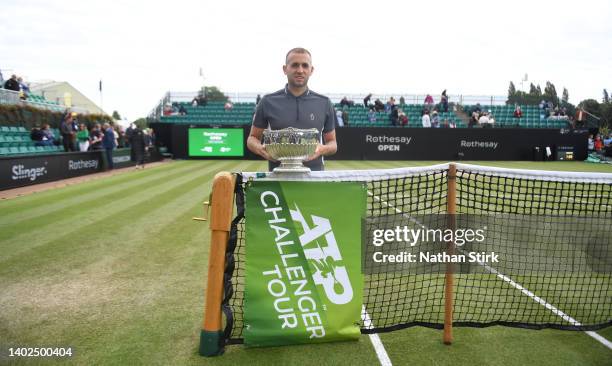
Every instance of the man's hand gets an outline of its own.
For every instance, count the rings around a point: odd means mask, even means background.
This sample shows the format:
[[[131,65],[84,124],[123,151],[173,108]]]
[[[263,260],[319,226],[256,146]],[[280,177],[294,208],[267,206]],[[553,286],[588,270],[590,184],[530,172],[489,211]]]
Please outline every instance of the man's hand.
[[[278,160],[273,159],[271,155],[266,151],[265,146],[261,143],[261,139],[263,134],[263,129],[252,126],[251,129],[250,134],[247,140],[247,148],[252,152],[263,157],[264,159],[275,162]]]
[[[321,156],[326,156],[335,154],[337,150],[337,145],[336,141],[335,130],[324,134],[323,137],[325,144],[318,144],[314,153],[303,161],[310,161],[316,159]]]
[[[314,153],[305,159],[304,161],[309,161],[314,160],[323,155],[324,157],[326,150],[326,146],[321,144],[318,144],[316,148]]]

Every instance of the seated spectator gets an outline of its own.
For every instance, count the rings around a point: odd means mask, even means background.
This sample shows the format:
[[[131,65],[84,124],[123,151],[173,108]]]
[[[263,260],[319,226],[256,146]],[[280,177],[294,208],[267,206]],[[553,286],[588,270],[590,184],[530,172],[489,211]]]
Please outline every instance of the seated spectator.
[[[483,113],[478,120],[479,125],[484,128],[487,127],[489,127],[489,119],[487,113]]]
[[[233,104],[230,99],[228,99],[225,104],[224,106],[224,110],[227,112],[232,111],[233,107]]]
[[[43,143],[46,145],[50,146],[55,145],[59,145],[59,141],[58,141],[50,127],[50,125],[46,123],[45,122],[42,126],[41,131],[43,134]]]
[[[477,112],[479,115],[482,111],[482,109],[480,103],[477,103],[475,107],[473,108],[473,112]]]
[[[385,110],[385,106],[380,99],[376,99],[374,103],[374,107],[375,111],[380,112]]]
[[[491,112],[490,110],[488,113],[489,125],[489,127],[493,127],[495,123],[495,121],[494,117]]]
[[[365,108],[369,108],[369,103],[371,99],[372,95],[371,93],[369,94],[364,98],[363,103],[364,101],[364,106]]]
[[[368,121],[371,123],[376,123],[377,119],[376,112],[373,106],[369,109],[368,116]]]
[[[261,96],[259,93],[256,98],[256,100],[255,104],[258,105],[261,100]]]
[[[183,105],[184,104],[180,104],[178,110],[179,114],[182,115],[186,115],[187,113],[187,111]]]
[[[403,107],[406,105],[405,100],[405,99],[402,95],[399,100],[400,106]]]
[[[522,111],[520,106],[518,105],[516,105],[514,112],[514,118],[522,118]]]
[[[170,103],[166,103],[163,108],[163,116],[171,116],[173,112],[172,107]]]
[[[398,113],[399,123],[402,127],[403,127],[407,125],[409,121],[407,116],[402,109],[399,109]]]
[[[478,125],[478,123],[480,116],[479,112],[475,111],[473,111],[470,118],[468,125],[468,128],[471,128],[477,125]]]
[[[192,107],[197,107],[198,105],[198,98],[196,97],[194,97],[191,103]]]
[[[431,128],[431,122],[428,109],[426,110],[422,117],[422,127],[427,128]]]
[[[349,107],[355,103],[349,100],[348,100],[346,96],[344,96],[340,102],[340,105],[343,107]]]
[[[432,114],[431,121],[431,127],[435,128],[439,128],[440,126],[440,121],[437,110],[434,110]]]
[[[43,143],[43,139],[44,135],[42,131],[37,127],[31,128],[30,139],[35,142],[35,146],[44,146]]]
[[[198,106],[203,107],[205,107],[207,104],[208,100],[207,96],[202,93],[201,92],[198,96]]]
[[[4,88],[8,90],[13,90],[11,91],[19,92],[20,91],[20,87],[19,83],[15,74],[13,74],[10,79],[7,80],[4,84]]]

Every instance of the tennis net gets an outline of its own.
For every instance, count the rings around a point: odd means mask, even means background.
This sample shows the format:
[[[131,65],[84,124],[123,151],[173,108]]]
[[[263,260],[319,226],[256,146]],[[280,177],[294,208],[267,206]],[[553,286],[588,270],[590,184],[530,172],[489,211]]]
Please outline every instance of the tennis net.
[[[490,263],[477,258],[471,263],[454,267],[452,325],[482,327],[498,325],[538,329],[594,330],[612,325],[612,237],[609,232],[609,224],[612,220],[612,174],[552,172],[506,169],[453,163],[452,177],[449,163],[425,167],[361,171],[331,171],[281,177],[262,173],[239,173],[236,180],[235,195],[237,214],[232,224],[225,262],[223,310],[225,317],[225,340],[227,344],[242,343],[245,259],[245,227],[244,194],[252,180],[356,181],[366,184],[368,194],[364,233],[371,233],[377,228],[401,226],[426,228],[443,227],[448,221],[449,182],[453,181],[456,226],[486,227],[487,241],[454,247],[455,254],[496,252],[504,260],[499,263]],[[445,305],[445,273],[449,271],[449,266],[412,267],[394,264],[387,267],[366,259],[372,257],[372,246],[363,245],[364,281],[363,305],[368,317],[368,324],[362,324],[362,333],[386,332],[419,325],[439,329],[444,327]],[[399,243],[392,243],[386,249],[391,250]]]

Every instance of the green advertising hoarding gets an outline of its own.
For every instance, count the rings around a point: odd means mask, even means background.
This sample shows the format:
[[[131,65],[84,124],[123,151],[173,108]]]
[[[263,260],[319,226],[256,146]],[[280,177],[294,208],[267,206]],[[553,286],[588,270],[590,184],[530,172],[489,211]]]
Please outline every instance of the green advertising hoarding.
[[[242,129],[228,129],[206,128],[190,128],[188,131],[188,142],[189,156],[196,157],[242,157],[244,154],[244,138]]]
[[[366,189],[361,183],[334,182],[281,182],[253,181],[246,188],[246,264],[244,312],[244,341],[246,346],[271,346],[359,339],[362,306],[363,280],[361,270],[361,224],[366,206]]]

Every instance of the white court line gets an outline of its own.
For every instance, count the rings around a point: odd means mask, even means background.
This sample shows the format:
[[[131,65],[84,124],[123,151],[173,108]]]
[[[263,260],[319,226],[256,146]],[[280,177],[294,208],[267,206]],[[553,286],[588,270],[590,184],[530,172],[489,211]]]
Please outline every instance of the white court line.
[[[496,275],[503,280],[522,292],[529,297],[551,311],[556,315],[576,326],[581,326],[582,324],[573,318],[547,302],[510,278],[491,267],[481,262],[477,262],[490,272]],[[425,226],[417,220],[413,218],[409,215],[403,212],[396,207],[391,205],[387,202],[376,196],[372,192],[368,190],[368,194],[381,203],[393,209],[398,213],[406,217],[418,225],[425,228]],[[612,343],[605,338],[593,331],[585,331],[585,333],[598,341],[608,348],[612,350]]]
[[[374,348],[380,363],[383,366],[393,366],[390,359],[378,334],[369,334],[370,340]],[[362,318],[364,325],[365,329],[370,329],[374,328],[371,319],[364,306],[362,306]]]

